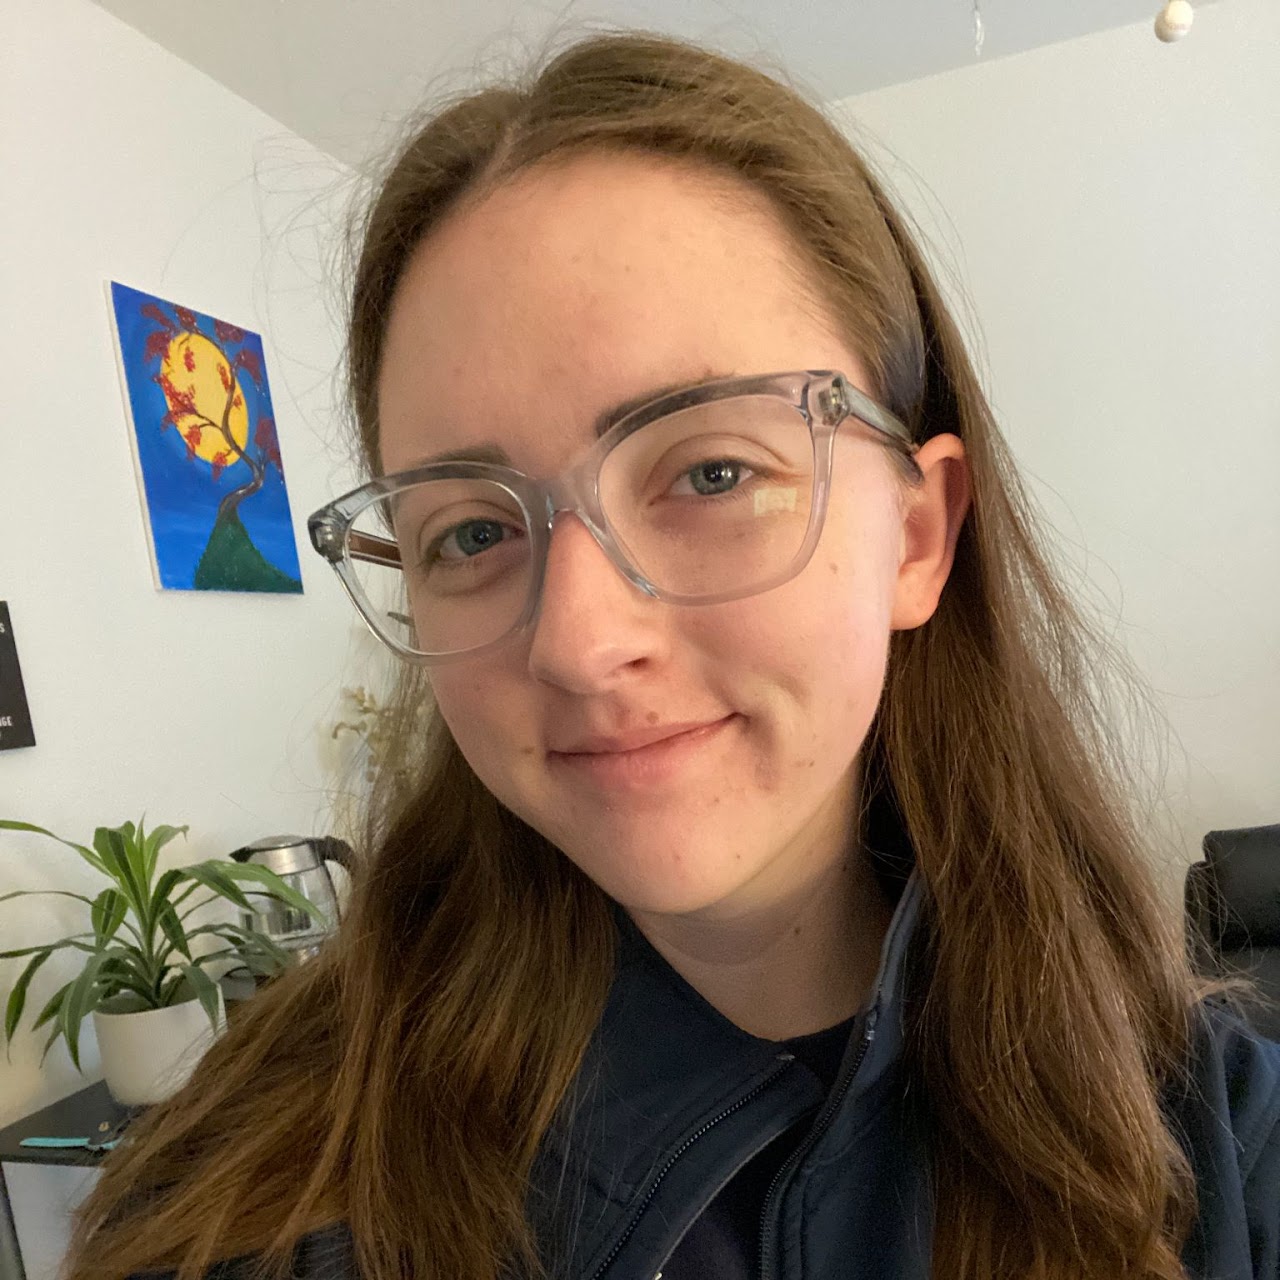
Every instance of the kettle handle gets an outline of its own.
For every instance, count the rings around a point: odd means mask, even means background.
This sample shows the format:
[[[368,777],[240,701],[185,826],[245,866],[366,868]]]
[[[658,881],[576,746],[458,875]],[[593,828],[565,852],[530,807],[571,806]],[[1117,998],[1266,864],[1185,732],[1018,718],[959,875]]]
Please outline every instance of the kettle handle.
[[[355,854],[351,845],[337,837],[325,836],[310,839],[322,861],[333,861],[339,864],[351,875],[355,872]]]

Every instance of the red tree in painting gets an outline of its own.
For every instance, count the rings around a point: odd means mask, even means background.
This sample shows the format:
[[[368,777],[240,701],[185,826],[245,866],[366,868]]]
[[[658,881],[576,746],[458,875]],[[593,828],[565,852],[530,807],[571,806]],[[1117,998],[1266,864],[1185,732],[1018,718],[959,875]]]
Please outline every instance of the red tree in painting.
[[[159,421],[162,432],[173,427],[186,444],[186,456],[192,463],[207,462],[212,480],[217,482],[224,471],[243,462],[249,473],[245,482],[221,499],[214,526],[233,515],[240,504],[263,486],[269,466],[283,472],[274,420],[262,414],[249,430],[248,415],[238,378],[245,374],[261,389],[264,375],[257,352],[244,346],[245,330],[219,320],[213,320],[214,337],[200,329],[197,315],[187,307],[175,306],[176,322],[154,303],[145,303],[141,313],[158,326],[147,335],[144,348],[144,361],[159,360],[162,368],[153,377],[165,396],[167,411]]]

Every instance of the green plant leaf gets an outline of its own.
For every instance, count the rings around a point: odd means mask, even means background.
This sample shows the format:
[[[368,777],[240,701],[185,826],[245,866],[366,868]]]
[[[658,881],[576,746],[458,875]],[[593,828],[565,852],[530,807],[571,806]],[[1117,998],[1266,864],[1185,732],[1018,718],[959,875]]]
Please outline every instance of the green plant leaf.
[[[102,998],[97,1005],[97,1011],[112,1014],[116,1014],[153,1011],[157,1006],[152,994],[141,996],[132,992],[118,991],[111,996]]]
[[[255,952],[246,954],[243,959],[243,966],[251,975],[270,979],[281,975],[288,966],[278,963],[264,953]]]
[[[128,974],[134,982],[150,987],[153,983],[156,973],[156,965],[153,959],[149,957],[132,944],[123,940],[118,940],[102,951],[106,976]]]
[[[123,895],[115,887],[106,887],[91,904],[91,919],[98,944],[103,947],[111,940],[127,914],[128,904]]]
[[[70,897],[87,904],[92,905],[93,900],[84,895],[62,890],[18,890],[0,896],[0,902],[22,896],[27,896],[39,894],[45,894]]]
[[[116,829],[100,827],[94,833],[94,847],[102,858],[108,873],[116,882],[146,932],[151,928],[148,911],[149,901],[120,831]]]
[[[266,976],[275,976],[291,966],[295,957],[272,939],[254,930],[247,930],[233,924],[219,924],[203,927],[187,935],[192,938],[201,933],[214,935],[231,944],[232,952],[252,972]],[[201,963],[202,957],[195,962]]]
[[[119,938],[103,952],[109,960],[122,964],[141,981],[149,981],[149,975],[154,971],[154,966],[140,949],[128,941]],[[85,948],[89,950],[97,950],[97,948]]]
[[[10,820],[0,820],[0,829],[5,829],[35,833],[44,835],[76,851],[98,871],[105,873],[106,869],[98,855],[84,846],[63,839],[47,829],[32,824]]]
[[[141,840],[144,852],[145,878],[148,884],[154,875],[160,849],[179,835],[186,836],[189,829],[186,825],[177,827],[162,824]]]
[[[324,911],[285,882],[279,875],[265,867],[252,863],[205,863],[204,865],[219,865],[227,876],[239,881],[254,883],[262,886],[262,892],[280,900],[309,916],[323,927],[328,928],[330,923]]]
[[[164,901],[158,909],[157,918],[161,928],[172,947],[177,950],[190,961],[191,954],[185,931],[174,910],[170,903]]]
[[[285,962],[291,962],[293,957],[289,951],[281,946],[272,938],[256,930],[228,922],[219,922],[191,932],[188,936],[192,937],[202,933],[212,933],[247,950],[263,951]]]
[[[180,970],[172,972],[160,989],[158,1003],[159,1007],[168,1007],[175,991],[186,980],[184,975]]]
[[[78,1071],[82,1071],[79,1055],[79,1036],[82,1021],[97,1003],[98,997],[95,986],[99,970],[105,957],[103,953],[97,952],[86,961],[80,974],[71,984],[70,990],[58,1010],[58,1021],[65,1036],[73,1063]]]
[[[214,902],[222,900],[219,894],[211,894],[211,895],[191,904],[187,909],[179,913],[178,917],[180,921],[185,921],[190,915]],[[198,886],[192,885],[193,889]],[[188,937],[192,936],[189,931]]]
[[[216,1031],[218,1026],[217,1020],[219,1009],[219,991],[217,985],[196,965],[182,965],[182,973],[191,985],[210,1020],[211,1028]]]
[[[139,900],[144,904],[149,903],[150,887],[145,864],[146,860],[141,827],[135,828],[131,822],[126,822],[117,830],[134,879],[138,886]]]
[[[33,1030],[37,1030],[52,1019],[56,1019],[62,1003],[72,984],[68,982],[51,997],[33,1024]]]
[[[137,966],[131,961],[115,956],[107,956],[99,973],[98,985],[102,988],[104,999],[123,991],[128,991],[140,997],[147,1002],[148,1007],[155,1007],[154,994],[150,983],[141,975]]]
[[[173,890],[178,884],[182,883],[187,879],[183,869],[169,869],[162,874],[154,886],[150,904],[153,915],[157,912],[161,903],[170,901]]]
[[[64,1033],[61,1026],[55,1018],[55,1023],[52,1031],[46,1042],[41,1055],[40,1066],[43,1067],[44,1062],[55,1041]]]
[[[119,892],[109,888],[93,899],[83,895],[61,890],[42,890],[16,891],[0,896],[0,902],[21,896],[42,895],[65,896],[88,905],[91,910],[91,920],[95,925],[93,933],[84,932],[69,937],[84,937],[97,936],[97,925],[93,915],[94,908],[103,898],[105,894]],[[140,941],[140,936],[137,929],[127,918],[127,903],[120,908],[121,920],[112,928],[112,933],[122,925]],[[0,952],[0,958],[6,958],[22,954],[21,952]]]
[[[253,906],[226,871],[227,864],[214,859],[165,872],[157,884],[152,898],[154,917],[164,931],[170,945],[158,953],[159,960],[166,965],[175,949],[190,959],[191,955],[186,939],[190,936],[174,909],[174,905],[185,897],[185,893],[170,901],[172,890],[179,883],[188,882],[190,887],[186,892],[194,892],[200,884],[213,891],[213,897],[208,900],[227,899],[246,912],[253,912]]]
[[[212,890],[220,896],[231,901],[236,905],[249,912],[254,910],[253,906],[226,872],[226,866],[222,862],[210,860],[179,869],[177,873],[185,880],[193,880]]]
[[[217,960],[233,959],[239,962],[233,969],[241,966],[250,967],[250,961],[262,961],[267,964],[270,960],[265,951],[258,951],[238,945],[234,945],[202,955],[193,960],[193,964],[200,965]],[[270,967],[271,972],[277,972],[277,967],[271,962]]]
[[[35,946],[0,952],[0,959],[10,959],[30,955],[46,949],[54,950],[68,946],[89,952],[94,952],[98,948],[91,944],[75,940],[84,937],[93,937],[89,932],[73,935],[56,943],[50,944],[40,944]]]
[[[20,975],[9,996],[6,1006],[4,1033],[6,1038],[6,1059],[11,1060],[9,1056],[12,1040],[23,1011],[29,984],[33,976],[51,955],[53,949],[49,948],[33,956]]]
[[[186,994],[194,994],[193,984],[187,972],[187,966],[182,966],[171,971],[171,975],[166,981],[165,986],[161,988],[160,1001],[161,1007],[167,1007],[176,1002],[180,992],[186,991],[181,998],[186,999]],[[209,956],[196,958],[192,964],[198,967]],[[226,959],[226,953],[222,953],[222,958]]]

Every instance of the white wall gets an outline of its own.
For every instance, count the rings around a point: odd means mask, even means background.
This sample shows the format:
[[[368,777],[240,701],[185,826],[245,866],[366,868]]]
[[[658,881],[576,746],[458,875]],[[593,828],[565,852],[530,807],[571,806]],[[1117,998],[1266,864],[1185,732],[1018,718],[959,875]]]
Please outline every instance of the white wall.
[[[342,682],[358,682],[346,660],[363,649],[350,607],[306,538],[305,515],[354,482],[338,444],[331,391],[341,338],[327,304],[321,246],[332,243],[331,213],[344,175],[338,166],[259,111],[86,0],[0,0],[0,174],[0,357],[4,390],[0,432],[0,598],[10,602],[38,746],[0,753],[0,816],[32,821],[77,840],[146,811],[149,821],[191,825],[190,837],[166,850],[166,866],[221,855],[262,834],[324,831],[328,753],[322,740]],[[301,597],[156,592],[152,578],[103,285],[110,277],[262,332],[304,583]],[[89,1022],[81,1078],[61,1044],[38,1066],[46,1032],[29,1033],[30,1016],[77,968],[60,953],[39,973],[9,1062],[0,1057],[0,1126],[101,1077]],[[30,1280],[51,1276],[65,1243],[64,1203],[80,1192],[83,1174],[10,1164],[6,1168]],[[0,835],[0,891],[54,887],[98,891],[75,854],[47,841],[4,833]],[[63,898],[24,898],[0,904],[0,949],[33,945],[86,928],[79,904]],[[0,996],[25,963],[0,961]]]
[[[1235,0],[1201,9],[1182,44],[1159,45],[1146,22],[846,100],[853,133],[877,141],[879,162],[969,296],[985,343],[987,379],[1005,434],[1093,600],[1153,684],[1175,733],[1165,790],[1174,845],[1161,872],[1173,899],[1208,829],[1280,822],[1280,405],[1276,376],[1280,339],[1280,9],[1272,0]]]
[[[338,342],[322,279],[336,166],[272,120],[84,0],[0,0],[0,173],[0,337],[5,395],[0,440],[0,598],[11,602],[39,746],[0,755],[0,813],[45,824],[75,839],[137,813],[193,827],[169,861],[219,855],[258,834],[323,829],[330,757],[323,742],[340,684],[361,680],[366,643],[305,537],[304,515],[352,480],[337,446],[330,389]],[[1183,847],[1171,851],[1170,890],[1206,828],[1280,820],[1280,500],[1280,408],[1273,372],[1280,345],[1280,255],[1273,239],[1280,199],[1280,11],[1271,0],[1237,0],[1202,9],[1186,43],[1165,49],[1142,24],[853,99],[847,110],[887,145],[890,177],[958,270],[984,331],[989,385],[1015,452],[1079,568],[1119,619],[1118,632],[1157,686],[1186,753],[1172,759],[1167,796]],[[153,587],[101,283],[110,276],[263,332],[303,572],[302,598],[157,593]],[[77,1175],[7,1166],[30,1280],[52,1277],[65,1240],[64,1208],[82,1189]],[[0,1125],[82,1086],[60,1047],[38,1068],[40,1038],[21,1032],[0,1071]],[[93,887],[68,850],[0,837],[0,888]],[[73,903],[52,897],[0,904],[3,947],[30,945],[81,928]],[[50,962],[30,998],[38,1005],[74,971]],[[99,1075],[88,1026],[87,1077]]]

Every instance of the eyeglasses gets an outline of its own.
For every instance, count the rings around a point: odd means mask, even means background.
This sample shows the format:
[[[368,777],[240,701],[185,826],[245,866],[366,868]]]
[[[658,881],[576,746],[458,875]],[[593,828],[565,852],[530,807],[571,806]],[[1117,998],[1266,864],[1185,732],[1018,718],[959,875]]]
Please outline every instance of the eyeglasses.
[[[673,604],[704,605],[740,599],[781,585],[805,568],[818,541],[827,509],[835,431],[849,419],[872,430],[878,440],[910,457],[916,449],[904,424],[835,371],[803,371],[721,379],[665,394],[633,410],[606,431],[579,462],[559,476],[540,481],[506,466],[474,461],[442,461],[372,480],[315,511],[307,522],[313,547],[330,563],[372,633],[407,661],[435,664],[488,651],[529,626],[538,614],[554,519],[559,512],[574,512],[621,575],[649,597]]]

